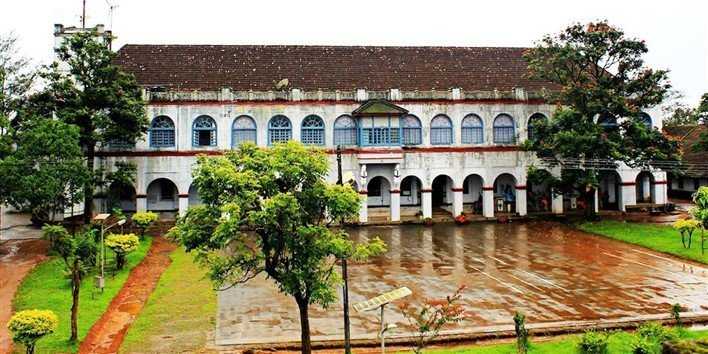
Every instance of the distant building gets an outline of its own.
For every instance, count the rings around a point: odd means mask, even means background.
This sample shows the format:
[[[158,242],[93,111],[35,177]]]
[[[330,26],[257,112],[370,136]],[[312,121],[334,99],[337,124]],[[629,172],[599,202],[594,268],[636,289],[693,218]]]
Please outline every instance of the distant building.
[[[688,167],[681,173],[668,173],[668,196],[673,198],[684,199],[690,199],[700,186],[708,186],[708,154],[693,150],[693,145],[698,142],[701,134],[708,131],[708,125],[693,125],[691,126],[668,127],[664,128],[664,133],[672,139],[679,142],[684,161]]]
[[[336,181],[335,147],[343,146],[343,170],[363,198],[359,221],[395,221],[432,216],[435,211],[457,215],[464,210],[489,218],[504,212],[523,216],[532,213],[560,213],[589,205],[575,196],[551,196],[548,187],[528,184],[526,174],[530,164],[540,165],[532,153],[521,151],[519,143],[533,135],[529,122],[550,117],[555,107],[542,100],[542,92],[556,88],[553,84],[528,79],[522,48],[290,46],[138,45],[126,45],[118,51],[117,63],[133,75],[145,89],[151,123],[148,135],[131,148],[118,143],[104,147],[97,162],[132,161],[139,167],[135,186],[114,191],[124,209],[181,212],[201,201],[192,183],[191,171],[198,154],[219,154],[249,140],[261,146],[292,139],[328,150],[331,162],[330,181]],[[596,208],[625,210],[627,206],[643,203],[666,203],[666,174],[661,171],[642,171],[625,167],[603,173]],[[661,130],[661,120],[655,110],[645,111],[646,124]]]

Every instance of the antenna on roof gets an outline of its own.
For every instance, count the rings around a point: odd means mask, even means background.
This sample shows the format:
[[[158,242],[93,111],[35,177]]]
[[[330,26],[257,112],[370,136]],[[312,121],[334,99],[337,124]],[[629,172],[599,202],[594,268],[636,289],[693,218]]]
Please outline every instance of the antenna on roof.
[[[109,8],[109,30],[112,30],[114,14],[115,9],[119,6],[118,5],[109,0],[105,0],[105,1]]]

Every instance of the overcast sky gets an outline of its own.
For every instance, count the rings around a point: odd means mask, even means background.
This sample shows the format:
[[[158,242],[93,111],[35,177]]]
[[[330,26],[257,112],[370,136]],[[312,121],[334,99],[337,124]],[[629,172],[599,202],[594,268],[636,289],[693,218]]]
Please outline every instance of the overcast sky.
[[[545,34],[558,32],[570,23],[606,19],[625,30],[629,35],[646,40],[650,51],[646,58],[649,66],[671,70],[670,77],[674,87],[685,95],[688,103],[695,104],[702,93],[708,91],[708,0],[690,0],[657,1],[597,0],[588,1],[510,0],[459,1],[437,0],[416,1],[412,0],[286,1],[260,0],[243,1],[231,0],[108,0],[116,5],[111,27],[117,37],[117,48],[127,43],[172,44],[295,44],[480,46],[530,46]],[[19,37],[23,53],[38,63],[47,63],[51,58],[53,24],[79,25],[82,0],[3,0],[0,10],[0,33],[15,32]],[[87,0],[88,26],[101,23],[111,26],[111,21],[106,0]]]

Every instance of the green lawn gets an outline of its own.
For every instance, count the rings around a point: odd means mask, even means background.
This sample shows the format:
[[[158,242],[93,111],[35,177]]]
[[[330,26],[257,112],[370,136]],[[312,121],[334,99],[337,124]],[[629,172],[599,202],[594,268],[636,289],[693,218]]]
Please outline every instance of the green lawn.
[[[680,257],[708,264],[708,249],[703,256],[700,249],[700,232],[695,232],[693,236],[693,241],[692,248],[688,249],[683,248],[680,234],[670,226],[666,225],[645,224],[616,221],[601,221],[597,222],[588,222],[577,225],[583,231],[601,235],[622,241],[638,245],[658,251],[674,255]]]
[[[63,260],[57,257],[53,257],[39,265],[23,280],[13,302],[14,310],[34,309],[53,310],[59,318],[59,325],[56,332],[40,340],[36,348],[36,353],[72,353],[77,351],[78,343],[69,343],[70,331],[71,289],[69,280],[66,276]],[[87,275],[82,283],[80,293],[78,320],[78,333],[79,341],[83,340],[91,326],[98,320],[125,282],[131,269],[141,262],[147,253],[151,244],[151,238],[147,237],[141,243],[138,249],[128,255],[125,268],[121,271],[112,276],[112,271],[113,252],[107,249],[107,259],[109,263],[104,293],[97,292],[94,288],[94,274]],[[24,352],[20,345],[14,347],[17,353]]]
[[[577,346],[580,336],[575,335],[547,341],[539,341],[535,344],[532,337],[532,346],[529,353],[534,354],[578,354]],[[480,346],[451,348],[425,351],[426,353],[437,354],[511,354],[516,353],[516,348],[514,343],[506,344],[484,345]],[[632,345],[635,335],[627,332],[616,332],[609,338],[609,354],[632,353]],[[708,338],[708,331],[682,331],[681,338],[688,339]]]
[[[128,331],[121,348],[121,352],[125,353],[138,352],[194,352],[206,345],[207,334],[214,329],[216,309],[216,292],[212,289],[210,281],[205,278],[205,270],[197,266],[193,261],[193,255],[187,254],[181,246],[171,254],[172,263],[162,275],[157,285],[137,319]]]

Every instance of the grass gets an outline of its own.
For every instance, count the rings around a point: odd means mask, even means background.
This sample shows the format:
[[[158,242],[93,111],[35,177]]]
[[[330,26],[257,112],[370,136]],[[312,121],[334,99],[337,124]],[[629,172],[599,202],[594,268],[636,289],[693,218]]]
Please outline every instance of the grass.
[[[580,339],[580,335],[574,335],[551,340],[534,343],[532,337],[532,345],[529,354],[578,354],[577,346]],[[497,344],[468,347],[449,348],[434,350],[426,350],[426,353],[437,354],[509,354],[516,353],[515,343],[506,343],[504,344]],[[614,332],[609,339],[609,354],[632,353],[632,344],[636,336],[635,334],[624,332]],[[708,338],[708,331],[681,331],[681,339],[693,339]]]
[[[680,233],[667,225],[662,225],[622,222],[618,221],[600,221],[598,222],[588,222],[577,225],[581,230],[644,247],[702,263],[708,264],[708,249],[705,254],[701,254],[700,235],[700,231],[694,232],[692,248],[688,249],[683,248]]]
[[[22,282],[13,301],[13,307],[15,311],[31,309],[53,310],[59,318],[59,324],[56,332],[39,340],[36,349],[36,353],[75,353],[78,348],[78,343],[72,343],[68,340],[70,336],[70,311],[72,302],[70,281],[66,274],[63,260],[57,257],[53,257],[34,268]],[[94,285],[94,273],[87,275],[82,282],[80,291],[78,319],[78,335],[79,341],[83,340],[91,327],[103,314],[112,300],[122,287],[128,277],[130,270],[140,263],[147,253],[151,244],[151,238],[147,237],[140,245],[137,250],[127,255],[125,268],[113,276],[111,262],[113,258],[113,252],[107,249],[107,274],[104,293],[96,292]],[[22,345],[15,345],[15,352],[19,353]]]
[[[210,281],[205,278],[205,270],[194,263],[192,255],[188,254],[180,247],[171,253],[172,263],[162,275],[154,291],[136,320],[130,328],[121,347],[121,352],[125,353],[138,352],[193,352],[205,346],[208,333],[214,329],[216,308],[216,293],[212,288]]]

